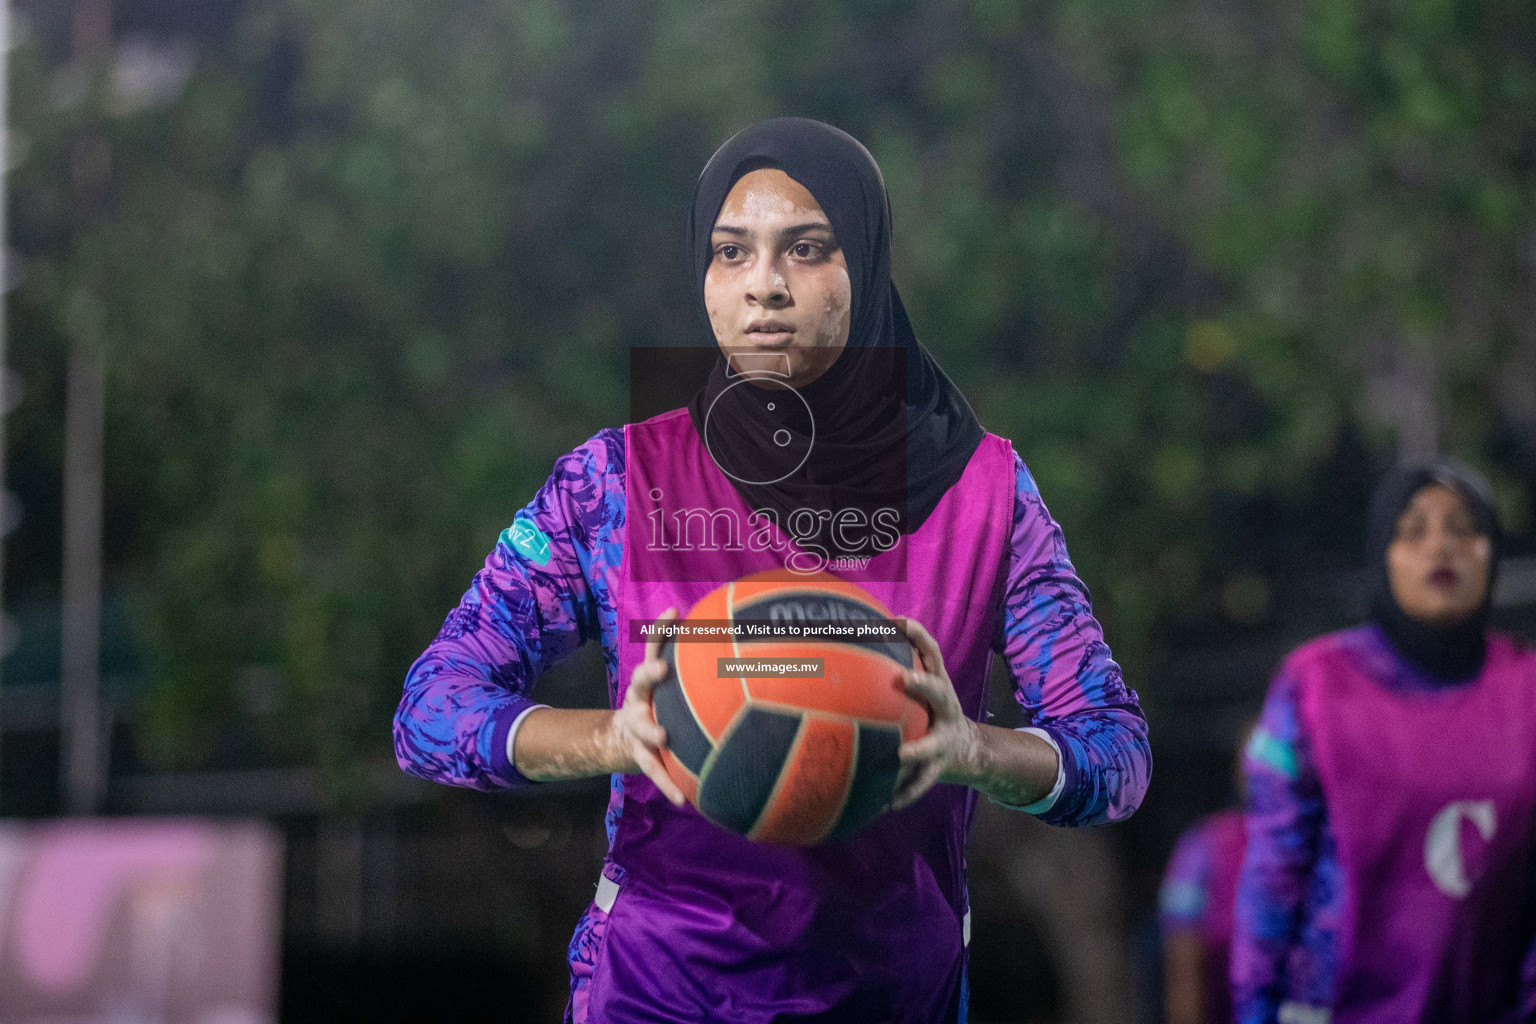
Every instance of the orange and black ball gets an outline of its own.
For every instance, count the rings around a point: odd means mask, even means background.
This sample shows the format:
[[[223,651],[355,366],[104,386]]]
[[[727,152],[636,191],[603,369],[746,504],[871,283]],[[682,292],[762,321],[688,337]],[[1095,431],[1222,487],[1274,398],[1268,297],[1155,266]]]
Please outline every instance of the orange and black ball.
[[[843,636],[758,639],[739,628],[720,639],[668,641],[662,650],[670,673],[654,690],[654,714],[669,736],[663,760],[669,774],[705,818],[756,841],[804,845],[850,836],[888,808],[900,770],[896,748],[928,731],[929,711],[903,691],[900,675],[915,664],[914,651],[903,635],[890,639]],[[865,589],[827,573],[807,574],[773,571],[742,578],[710,592],[692,608],[682,624],[722,621],[737,624],[829,623],[892,622],[890,612]],[[721,675],[721,659],[822,659],[820,677],[795,678],[772,675]]]

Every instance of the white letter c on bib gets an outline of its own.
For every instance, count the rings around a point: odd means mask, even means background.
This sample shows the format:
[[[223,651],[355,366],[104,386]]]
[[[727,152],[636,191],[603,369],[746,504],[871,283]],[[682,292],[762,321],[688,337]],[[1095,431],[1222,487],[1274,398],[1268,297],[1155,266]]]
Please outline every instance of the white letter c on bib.
[[[1470,893],[1473,883],[1467,876],[1462,852],[1460,820],[1464,817],[1472,822],[1484,841],[1491,841],[1496,831],[1496,811],[1492,800],[1477,801],[1455,801],[1443,808],[1432,821],[1426,835],[1424,855],[1426,871],[1439,889],[1451,898],[1462,899]]]

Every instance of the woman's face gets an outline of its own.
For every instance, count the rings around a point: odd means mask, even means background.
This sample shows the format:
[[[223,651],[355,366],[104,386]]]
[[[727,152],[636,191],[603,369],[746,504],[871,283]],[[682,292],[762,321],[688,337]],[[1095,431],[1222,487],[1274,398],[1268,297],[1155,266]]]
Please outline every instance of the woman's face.
[[[716,340],[739,371],[755,369],[787,374],[792,387],[811,382],[831,366],[847,343],[850,325],[851,289],[846,260],[824,212],[808,190],[779,169],[765,167],[742,176],[727,195],[711,234],[712,254],[704,285],[705,303]]]
[[[1392,596],[1406,615],[1430,627],[1446,628],[1464,622],[1482,604],[1490,579],[1491,543],[1488,537],[1478,532],[1473,515],[1461,496],[1448,488],[1430,484],[1418,490],[1397,521],[1394,537],[1385,554]]]

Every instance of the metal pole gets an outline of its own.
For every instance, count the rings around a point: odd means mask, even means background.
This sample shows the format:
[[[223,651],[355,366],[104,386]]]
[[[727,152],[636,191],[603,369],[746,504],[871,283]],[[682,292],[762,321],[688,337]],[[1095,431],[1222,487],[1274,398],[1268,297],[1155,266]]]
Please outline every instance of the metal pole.
[[[61,732],[66,806],[71,813],[88,814],[98,811],[105,788],[99,669],[101,589],[104,419],[104,367],[96,336],[71,337],[67,376],[63,502],[64,527],[61,663]],[[91,93],[98,117],[111,46],[111,0],[75,0],[74,55],[96,86]],[[77,138],[71,152],[77,227],[86,228],[101,208],[109,171],[109,151],[103,133],[90,127]]]
[[[99,637],[101,568],[102,472],[104,381],[100,357],[90,343],[77,339],[72,343],[66,382],[66,445],[63,488],[65,545],[63,603],[61,715],[63,724],[67,807],[74,814],[89,814],[97,810],[102,793],[100,759]]]

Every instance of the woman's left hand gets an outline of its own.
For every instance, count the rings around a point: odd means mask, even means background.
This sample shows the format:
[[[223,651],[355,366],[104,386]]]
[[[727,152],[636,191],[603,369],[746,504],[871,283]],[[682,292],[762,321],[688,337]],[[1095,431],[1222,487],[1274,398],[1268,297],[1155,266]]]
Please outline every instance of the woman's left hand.
[[[946,669],[937,642],[921,624],[910,618],[906,620],[908,638],[918,656],[919,666],[905,673],[903,681],[906,692],[929,707],[931,722],[927,735],[901,745],[897,753],[902,766],[891,806],[893,810],[909,805],[940,781],[964,782],[976,776],[982,753],[982,740],[979,725],[965,714]]]

